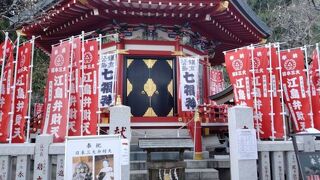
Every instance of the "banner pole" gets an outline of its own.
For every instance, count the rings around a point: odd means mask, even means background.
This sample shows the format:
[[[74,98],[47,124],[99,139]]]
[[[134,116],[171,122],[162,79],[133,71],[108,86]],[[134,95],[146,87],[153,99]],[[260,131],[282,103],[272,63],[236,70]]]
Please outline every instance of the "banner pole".
[[[253,88],[254,93],[253,91],[254,101],[254,116],[253,116],[256,122],[256,129],[258,133],[257,132],[257,137],[260,141],[260,129],[261,127],[259,125],[259,120],[257,116],[258,109],[257,108],[257,97],[256,80],[255,72],[254,61],[254,48],[253,44],[250,45],[251,53],[251,63],[253,79],[253,83],[254,89]]]
[[[82,31],[81,44],[81,54],[82,58],[81,63],[81,111],[80,109],[81,113],[81,120],[80,120],[81,122],[80,129],[81,127],[80,131],[81,135],[79,136],[83,136],[83,126],[84,110],[84,100],[83,102],[84,96],[84,50],[85,52],[84,43],[85,43],[84,38],[84,31]]]
[[[307,82],[308,90],[307,90],[309,98],[310,113],[308,114],[310,118],[311,122],[311,127],[314,128],[313,110],[312,105],[311,91],[310,76],[309,68],[308,59],[307,47],[306,45],[302,48],[304,48],[305,56],[305,63],[307,78]]]
[[[280,43],[277,43],[276,46],[277,46],[278,56],[278,61],[279,67],[275,69],[278,69],[279,70],[280,84],[281,101],[282,106],[282,110],[281,115],[282,113],[283,126],[284,134],[284,138],[285,142],[287,140],[286,123],[285,115],[286,113],[285,114],[284,98],[283,86],[282,69],[281,61],[280,48]]]
[[[227,50],[222,52],[225,54],[226,52],[237,51],[242,49],[251,47],[251,45],[254,47],[263,47],[266,45],[262,43],[256,43],[258,44],[253,44],[245,46],[238,48]],[[282,43],[278,43],[281,44],[287,44],[287,42],[280,42]],[[275,43],[269,43],[273,45],[273,44],[277,44]]]
[[[79,34],[74,36],[74,38],[81,37],[82,36],[86,36],[90,35],[96,31],[89,31],[91,32],[83,33]],[[62,42],[70,40],[70,36],[69,38],[61,39],[60,38],[60,42],[52,45],[50,46],[55,46],[61,44]]]
[[[31,106],[32,90],[33,70],[34,54],[34,50],[35,36],[32,36],[32,40],[31,41],[32,45],[31,58],[31,63],[29,67],[30,69],[29,87],[29,92],[28,90],[29,96],[28,94],[29,100],[28,98],[29,102],[28,105],[27,126],[27,136],[25,142],[29,142],[30,134],[30,123],[31,117],[30,119],[31,113]]]
[[[193,157],[194,160],[196,156],[196,132],[197,124],[196,120],[197,116],[196,118],[198,111],[197,113],[197,108],[195,111],[193,122],[194,120],[193,124],[194,122],[194,130],[193,134],[194,148],[194,157],[193,155],[194,159]]]
[[[0,88],[0,98],[6,94],[4,92],[2,95],[2,89],[4,74],[5,66],[4,68],[5,64],[6,54],[7,48],[8,38],[9,40],[8,32],[6,32],[5,35],[5,42],[2,52],[3,50],[2,60],[1,73]],[[2,120],[3,115],[1,118]],[[7,131],[6,129],[5,131]]]
[[[71,96],[72,88],[71,84],[72,78],[73,63],[74,43],[74,36],[72,36],[70,41],[71,41],[71,47],[70,60],[69,64],[70,63],[68,68],[69,70],[68,85],[67,83],[68,89],[68,104],[67,108],[68,106],[67,115],[67,120],[66,137],[70,136],[69,135],[69,130],[70,124],[69,126],[70,120],[69,121],[70,116],[70,112]]]
[[[6,32],[5,35],[5,43],[2,51],[3,51],[2,59],[1,74],[0,89],[0,98],[2,95],[2,89],[3,79],[4,71],[5,67],[4,69],[6,56],[7,52],[6,54],[7,47],[7,43],[9,38],[8,36],[8,32]]]
[[[14,113],[15,97],[16,77],[17,79],[17,68],[18,68],[17,66],[19,50],[20,34],[21,33],[17,33],[17,40],[16,55],[14,63],[15,67],[14,78],[14,80],[12,88],[13,89],[12,98],[11,110],[10,115],[11,113],[10,120],[10,129],[9,142],[11,145],[12,141],[13,124]]]
[[[273,76],[272,59],[272,54],[271,43],[268,44],[269,61],[269,74],[270,78],[269,76],[270,90],[270,98],[271,114],[270,112],[271,120],[271,126],[272,136],[271,138],[273,142],[275,140],[275,136],[274,131],[275,133],[274,121],[275,112],[274,114],[273,94],[274,90],[273,84],[274,80],[273,81]]]
[[[319,77],[318,77],[320,80],[320,56],[319,47],[319,43],[316,43],[316,57],[319,57],[317,58],[318,64],[318,69]],[[316,85],[317,89],[316,89],[320,95],[320,83],[318,87]]]
[[[100,70],[102,54],[102,36],[103,35],[99,34],[99,54],[98,71],[98,85],[96,90],[98,91],[98,107],[97,105],[98,110],[97,115],[98,113],[98,124],[97,122],[98,128],[98,135],[100,135],[101,123],[101,117],[100,100],[100,82],[101,84],[100,79],[100,74],[101,74]],[[109,127],[110,129],[110,126]]]

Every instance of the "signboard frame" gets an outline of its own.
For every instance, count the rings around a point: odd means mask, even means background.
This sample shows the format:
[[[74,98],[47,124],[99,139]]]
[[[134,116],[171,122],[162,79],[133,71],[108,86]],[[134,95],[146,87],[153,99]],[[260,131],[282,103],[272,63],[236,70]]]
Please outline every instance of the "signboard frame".
[[[107,174],[111,176],[115,179],[121,180],[121,174],[122,166],[121,168],[122,160],[122,156],[121,152],[122,146],[121,135],[101,135],[99,136],[74,136],[66,137],[65,156],[64,173],[65,171],[65,179],[73,179],[74,174],[78,175],[77,171],[77,167],[80,166],[85,169],[87,168],[87,172],[80,174],[83,176],[90,176],[94,179],[99,176],[101,172]]]
[[[309,177],[319,176],[320,178],[320,152],[313,149],[312,148],[308,150],[304,149],[305,150],[300,150],[299,151],[297,142],[298,144],[297,138],[301,139],[304,137],[308,136],[314,139],[311,140],[316,140],[316,137],[320,137],[320,133],[303,133],[301,134],[291,134],[293,145],[299,168],[300,174],[302,180],[307,180],[311,178]],[[315,145],[313,144],[305,141],[302,143],[310,145]],[[314,163],[313,160],[317,156],[319,159],[316,159]],[[307,161],[311,160],[310,161],[310,162]]]

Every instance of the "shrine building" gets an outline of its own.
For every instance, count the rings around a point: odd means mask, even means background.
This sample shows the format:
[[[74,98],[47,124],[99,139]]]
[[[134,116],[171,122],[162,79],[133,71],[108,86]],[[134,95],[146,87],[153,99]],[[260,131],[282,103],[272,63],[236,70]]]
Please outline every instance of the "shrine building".
[[[181,106],[179,79],[179,67],[176,59],[181,56],[196,56],[200,58],[199,83],[199,105],[210,104],[209,81],[208,75],[210,66],[222,64],[224,60],[223,51],[240,47],[247,45],[265,42],[271,31],[256,15],[243,0],[192,0],[188,1],[166,0],[157,1],[151,0],[48,0],[47,4],[46,15],[36,15],[32,22],[21,26],[22,32],[28,36],[40,36],[36,41],[36,46],[50,54],[52,45],[58,43],[62,39],[78,35],[84,31],[87,37],[98,37],[98,35],[118,34],[118,37],[110,38],[102,43],[102,53],[118,52],[118,72],[116,80],[116,95],[120,96],[123,104],[131,107],[132,116],[131,120],[133,129],[166,128],[177,128],[185,126],[191,115],[182,111]],[[201,122],[202,127],[216,129],[227,127],[227,122],[216,121],[210,118]],[[106,115],[102,120],[102,127],[108,127],[108,119]]]

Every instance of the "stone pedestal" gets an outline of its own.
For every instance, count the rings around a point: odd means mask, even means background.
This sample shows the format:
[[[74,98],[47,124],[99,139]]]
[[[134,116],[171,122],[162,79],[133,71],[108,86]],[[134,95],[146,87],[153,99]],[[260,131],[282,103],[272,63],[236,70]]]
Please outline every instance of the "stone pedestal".
[[[53,141],[53,136],[51,135],[39,135],[36,139],[35,153],[34,162],[34,174],[33,178],[34,180],[45,179],[52,179],[50,178],[51,174],[51,168],[49,167],[51,164],[49,156],[49,146]]]
[[[121,158],[127,158],[129,159],[128,163],[124,162],[122,162],[122,180],[129,180],[130,178],[130,149],[131,131],[131,123],[130,119],[131,115],[131,111],[130,107],[121,105],[117,105],[110,108],[110,123],[109,134],[120,134],[123,138],[128,139],[128,145],[126,142],[125,147],[125,152],[128,152],[129,154],[123,155],[125,154],[121,155],[124,156]]]
[[[234,180],[257,180],[257,160],[253,159],[245,160],[240,160],[239,158],[239,154],[238,149],[239,151],[238,137],[237,130],[242,129],[254,129],[253,118],[253,112],[252,108],[244,106],[236,106],[234,107],[229,109],[228,112],[229,139],[230,141],[230,155],[231,175],[231,179]]]

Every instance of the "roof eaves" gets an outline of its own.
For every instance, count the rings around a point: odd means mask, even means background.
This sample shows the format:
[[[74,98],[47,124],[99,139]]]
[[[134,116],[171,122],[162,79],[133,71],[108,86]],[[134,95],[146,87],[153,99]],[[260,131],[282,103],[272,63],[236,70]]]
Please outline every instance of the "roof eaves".
[[[243,16],[244,17],[257,28],[257,30],[265,36],[264,38],[266,38],[270,36],[272,32],[270,28],[263,22],[251,8],[247,3],[242,0],[230,0],[230,1],[234,6]]]

